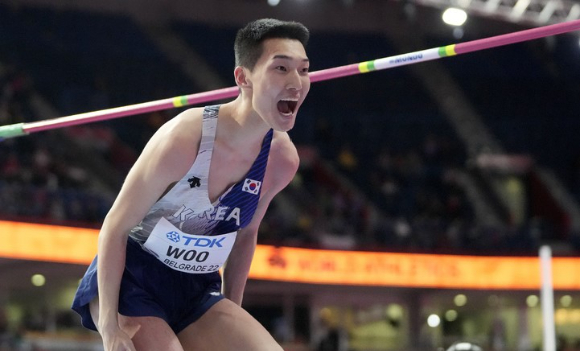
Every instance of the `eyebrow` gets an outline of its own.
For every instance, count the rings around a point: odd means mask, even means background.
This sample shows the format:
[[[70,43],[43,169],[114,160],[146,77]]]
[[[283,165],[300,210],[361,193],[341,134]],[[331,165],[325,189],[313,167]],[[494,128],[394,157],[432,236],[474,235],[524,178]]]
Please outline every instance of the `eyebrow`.
[[[287,55],[276,55],[272,58],[274,59],[278,59],[293,60],[293,58]],[[309,62],[309,59],[307,58],[305,58],[300,61],[304,62]]]

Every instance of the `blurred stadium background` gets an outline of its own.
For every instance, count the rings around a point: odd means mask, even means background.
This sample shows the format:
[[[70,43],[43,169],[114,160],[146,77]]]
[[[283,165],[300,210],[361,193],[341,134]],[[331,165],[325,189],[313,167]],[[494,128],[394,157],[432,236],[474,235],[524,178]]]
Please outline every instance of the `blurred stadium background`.
[[[273,203],[260,230],[259,242],[266,251],[264,263],[282,271],[297,259],[297,277],[278,281],[272,271],[251,276],[243,304],[289,350],[438,350],[462,340],[477,343],[485,350],[542,350],[537,257],[540,245],[550,245],[554,255],[571,262],[555,292],[555,321],[559,350],[580,350],[580,288],[577,256],[580,251],[580,117],[580,35],[571,33],[436,61],[314,84],[291,135],[301,154],[301,167],[294,181]],[[301,21],[312,30],[308,49],[312,71],[512,32],[580,17],[579,1],[316,0],[114,1],[0,0],[0,125],[27,122],[233,86],[233,41],[236,29],[254,18],[267,17]],[[133,162],[154,130],[182,110],[176,109],[41,133],[0,141],[0,350],[101,350],[98,334],[84,331],[69,305],[87,263],[70,258],[80,249],[66,234],[69,227],[93,229],[86,234],[93,238]],[[443,24],[441,11],[452,5],[462,7],[469,16],[462,26]],[[374,263],[356,266],[357,254],[377,252]],[[351,279],[389,276],[390,281],[356,284]],[[51,225],[31,228],[31,223]],[[517,267],[516,275],[505,267]]]

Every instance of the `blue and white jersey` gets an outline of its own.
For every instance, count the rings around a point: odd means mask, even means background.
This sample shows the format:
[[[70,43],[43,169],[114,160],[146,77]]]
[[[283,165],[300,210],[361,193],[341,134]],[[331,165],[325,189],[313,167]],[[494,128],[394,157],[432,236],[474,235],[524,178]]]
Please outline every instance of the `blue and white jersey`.
[[[131,229],[130,237],[143,245],[159,222],[165,222],[163,218],[169,222],[181,232],[194,235],[213,236],[234,232],[248,225],[252,219],[258,204],[267,163],[273,134],[273,130],[268,131],[263,140],[261,150],[259,154],[245,177],[222,194],[217,201],[211,204],[208,193],[208,177],[215,138],[218,114],[220,105],[205,107],[203,114],[203,122],[201,142],[195,162],[185,176],[180,180],[161,198],[155,203],[140,224]]]

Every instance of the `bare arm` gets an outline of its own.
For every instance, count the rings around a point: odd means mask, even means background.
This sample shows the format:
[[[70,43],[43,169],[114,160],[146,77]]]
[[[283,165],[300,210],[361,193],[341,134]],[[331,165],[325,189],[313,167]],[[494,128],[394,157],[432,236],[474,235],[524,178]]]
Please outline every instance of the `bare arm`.
[[[129,231],[142,220],[150,208],[164,192],[170,184],[178,180],[185,174],[195,158],[199,141],[200,122],[196,133],[196,114],[202,115],[195,110],[188,110],[163,126],[151,139],[129,173],[121,190],[111,209],[107,215],[99,236],[98,247],[99,256],[98,261],[99,315],[98,328],[104,339],[106,351],[108,350],[107,341],[107,335],[112,335],[114,340],[119,333],[118,316],[118,303],[120,283],[124,269],[126,257],[125,249]],[[109,340],[109,345],[117,345],[119,341]]]
[[[241,305],[247,279],[257,242],[258,229],[270,203],[274,196],[287,186],[294,176],[298,168],[299,162],[297,151],[286,133],[278,133],[272,142],[270,154],[265,176],[260,200],[252,220],[248,226],[239,230],[235,244],[224,268],[223,283],[223,295],[237,304]]]

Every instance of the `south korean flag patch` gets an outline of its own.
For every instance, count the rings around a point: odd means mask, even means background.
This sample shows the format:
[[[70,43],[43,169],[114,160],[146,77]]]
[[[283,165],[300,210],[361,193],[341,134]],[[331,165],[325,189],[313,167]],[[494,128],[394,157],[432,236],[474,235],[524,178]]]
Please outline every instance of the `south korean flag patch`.
[[[245,179],[242,189],[245,192],[252,193],[250,194],[258,195],[261,186],[261,182],[247,178]]]

